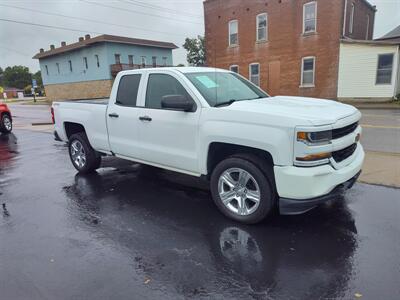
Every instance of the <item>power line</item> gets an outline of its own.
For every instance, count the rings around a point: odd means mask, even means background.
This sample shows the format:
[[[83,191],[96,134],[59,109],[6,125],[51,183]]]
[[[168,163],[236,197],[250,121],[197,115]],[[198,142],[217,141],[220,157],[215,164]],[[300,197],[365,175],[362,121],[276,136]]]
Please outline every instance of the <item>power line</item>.
[[[129,3],[135,5],[147,8],[158,9],[173,14],[182,16],[183,15],[191,17],[202,18],[204,17],[202,15],[194,14],[189,14],[189,13],[171,9],[165,7],[152,4],[145,3],[140,1],[130,0],[118,0],[121,2]]]
[[[65,27],[48,25],[35,23],[26,22],[13,20],[0,18],[0,21],[12,23],[16,23],[21,24],[47,28],[63,30],[70,31],[79,32],[81,33],[86,32],[97,34],[105,34],[103,33],[94,31],[82,30],[69,28]]]
[[[4,4],[0,4],[0,6],[12,8],[27,11],[48,15],[61,17],[90,22],[107,25],[115,26],[134,29],[151,32],[160,33],[170,35],[182,36],[186,36],[187,35],[167,32],[159,31],[148,29],[143,28],[135,26],[123,25],[112,23],[100,21],[92,19],[77,17],[56,13],[42,11],[34,9],[25,8],[11,5]]]
[[[195,22],[187,20],[182,20],[171,17],[163,16],[149,13],[137,11],[130,9],[123,8],[114,6],[108,5],[101,3],[97,2],[93,2],[84,0],[79,0],[82,2],[88,3],[88,4],[100,6],[108,8],[110,8],[123,11],[125,12],[129,12],[142,15],[146,15],[159,18],[168,19],[178,22],[182,22],[196,24],[201,25],[204,23]]]
[[[18,50],[17,50],[3,46],[0,46],[0,49],[2,49],[6,50],[10,52],[16,53],[23,56],[31,57],[32,56],[28,54],[20,51]]]

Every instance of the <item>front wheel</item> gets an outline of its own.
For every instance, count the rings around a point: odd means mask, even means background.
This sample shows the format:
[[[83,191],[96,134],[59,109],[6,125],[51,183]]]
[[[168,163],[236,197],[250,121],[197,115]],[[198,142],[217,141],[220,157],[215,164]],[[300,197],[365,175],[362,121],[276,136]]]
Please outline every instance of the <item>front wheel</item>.
[[[12,130],[12,121],[10,116],[6,113],[4,113],[1,118],[0,123],[0,132],[6,134],[11,132]]]
[[[271,181],[252,161],[237,157],[231,157],[220,162],[214,170],[211,176],[211,192],[215,203],[222,213],[228,217],[237,221],[248,224],[254,224],[263,220],[273,210],[275,201],[274,191],[271,184]]]
[[[82,133],[73,134],[69,139],[69,153],[71,161],[73,165],[81,174],[85,174],[93,172],[100,167],[101,161],[101,157],[98,152],[93,149],[90,144],[85,133],[81,132]]]

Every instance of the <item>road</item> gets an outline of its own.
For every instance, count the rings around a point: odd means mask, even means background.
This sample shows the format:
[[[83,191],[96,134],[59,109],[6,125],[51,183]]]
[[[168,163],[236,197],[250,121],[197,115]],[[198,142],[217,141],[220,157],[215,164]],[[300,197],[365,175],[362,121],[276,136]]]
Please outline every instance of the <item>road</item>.
[[[400,153],[400,109],[394,110],[371,110],[361,110],[363,117],[361,121],[363,128],[363,136],[362,141],[363,145],[367,151],[395,153]]]
[[[190,298],[217,299],[353,299],[356,293],[362,294],[364,299],[398,299],[400,288],[398,281],[400,277],[400,233],[400,190],[382,187],[359,184],[337,203],[318,208],[302,216],[290,217],[275,216],[258,226],[244,226],[226,219],[216,209],[204,182],[193,178],[110,158],[106,159],[101,170],[92,176],[78,176],[70,163],[65,145],[54,141],[50,134],[16,129],[14,135],[0,137],[0,203],[4,203],[0,217],[0,287],[2,299],[186,299]]]
[[[354,299],[360,293],[363,299],[398,299],[400,294],[400,241],[399,236],[400,190],[358,183],[354,188],[336,203],[321,207],[301,216],[274,216],[260,225],[246,226],[228,220],[219,213],[213,203],[205,182],[182,175],[107,157],[98,173],[90,176],[77,175],[70,162],[65,144],[54,141],[51,134],[16,128],[13,135],[0,136],[0,204],[5,204],[0,209],[0,299],[211,299]],[[22,128],[39,119],[23,107],[11,107]],[[37,108],[45,115],[49,108]]]

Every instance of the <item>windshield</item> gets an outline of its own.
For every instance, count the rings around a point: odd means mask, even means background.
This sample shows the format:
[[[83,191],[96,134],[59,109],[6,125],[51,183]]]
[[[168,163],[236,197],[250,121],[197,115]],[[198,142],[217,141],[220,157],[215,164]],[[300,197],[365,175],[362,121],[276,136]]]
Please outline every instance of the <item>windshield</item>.
[[[232,103],[236,101],[251,100],[269,97],[266,93],[238,75],[234,73],[224,72],[198,72],[194,73],[185,73],[186,76],[199,91],[211,107]]]

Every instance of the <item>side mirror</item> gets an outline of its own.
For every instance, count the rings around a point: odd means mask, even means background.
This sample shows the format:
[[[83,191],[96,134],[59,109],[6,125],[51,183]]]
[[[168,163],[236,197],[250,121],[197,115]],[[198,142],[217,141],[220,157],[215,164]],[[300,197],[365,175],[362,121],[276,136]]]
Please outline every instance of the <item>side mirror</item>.
[[[189,112],[193,112],[195,109],[195,105],[194,101],[190,98],[184,95],[167,95],[162,97],[161,105],[163,109],[177,110],[180,111]]]

